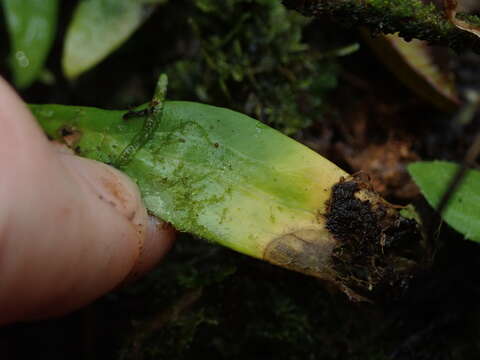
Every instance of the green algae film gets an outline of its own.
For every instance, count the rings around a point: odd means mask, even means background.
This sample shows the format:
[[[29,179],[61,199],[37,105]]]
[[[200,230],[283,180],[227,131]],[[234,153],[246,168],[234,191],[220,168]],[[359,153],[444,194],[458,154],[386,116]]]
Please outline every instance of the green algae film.
[[[170,222],[179,230],[192,233],[249,255],[262,258],[265,248],[270,241],[284,235],[301,231],[312,232],[323,238],[325,203],[331,187],[346,173],[308,148],[247,116],[226,109],[189,102],[166,102],[164,112],[155,135],[122,170],[137,182],[147,207],[151,213]],[[141,129],[144,119],[123,119],[124,111],[110,111],[91,108],[54,105],[33,105],[31,108],[49,137],[62,139],[62,129],[68,128],[82,134],[73,147],[79,155],[111,163]]]

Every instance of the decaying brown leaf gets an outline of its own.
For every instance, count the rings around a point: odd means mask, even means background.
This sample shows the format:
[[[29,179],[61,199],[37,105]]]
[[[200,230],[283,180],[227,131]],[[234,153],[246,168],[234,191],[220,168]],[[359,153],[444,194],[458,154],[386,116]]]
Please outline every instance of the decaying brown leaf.
[[[459,100],[453,74],[445,63],[449,56],[448,50],[441,48],[433,48],[424,41],[414,39],[408,42],[396,35],[380,35],[373,37],[369,34],[365,32],[365,38],[376,54],[380,59],[396,76],[403,83],[419,96],[425,100],[431,103],[438,108],[445,111],[453,111],[459,106]]]
[[[468,4],[464,4],[460,3],[460,5],[458,0],[444,0],[444,6],[446,15],[450,22],[460,29],[467,31],[476,35],[480,38],[480,27],[470,24],[465,21],[461,20],[456,17],[457,11],[459,10],[459,6],[462,6],[463,9],[470,7],[470,3]]]

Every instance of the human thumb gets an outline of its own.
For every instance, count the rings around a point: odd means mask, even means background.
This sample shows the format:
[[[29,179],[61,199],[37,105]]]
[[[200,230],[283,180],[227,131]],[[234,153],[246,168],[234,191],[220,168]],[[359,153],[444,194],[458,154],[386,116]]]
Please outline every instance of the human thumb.
[[[150,217],[144,207],[136,185],[123,174],[109,166],[90,160],[80,158],[52,146],[43,134],[25,105],[5,82],[0,78],[0,324],[63,314],[87,304],[126,280],[146,271],[162,258],[170,247],[174,237],[174,230],[163,222]]]

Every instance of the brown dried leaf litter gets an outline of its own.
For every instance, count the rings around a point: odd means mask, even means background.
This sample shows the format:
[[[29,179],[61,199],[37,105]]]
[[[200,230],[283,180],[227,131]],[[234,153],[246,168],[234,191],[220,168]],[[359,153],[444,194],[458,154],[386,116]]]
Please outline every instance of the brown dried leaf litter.
[[[475,26],[462,20],[457,18],[456,16],[459,9],[467,9],[471,6],[469,2],[460,0],[460,2],[457,0],[444,0],[444,7],[445,13],[449,21],[458,28],[476,35],[476,36],[480,37],[480,26]]]

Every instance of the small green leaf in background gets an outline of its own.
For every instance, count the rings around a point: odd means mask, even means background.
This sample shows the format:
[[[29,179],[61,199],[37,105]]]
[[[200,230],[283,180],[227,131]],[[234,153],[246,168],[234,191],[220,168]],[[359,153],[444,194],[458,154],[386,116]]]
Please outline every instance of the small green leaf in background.
[[[154,9],[153,3],[159,3],[159,1],[151,2],[135,0],[82,0],[78,5],[74,12],[73,18],[68,28],[65,40],[63,58],[63,71],[68,78],[72,79],[77,77],[94,66],[105,58],[131,36],[134,31],[147,19]]]
[[[457,189],[450,199],[442,215],[443,218],[448,224],[461,233],[468,239],[478,242],[480,242],[480,171],[474,170],[468,170]],[[409,165],[408,170],[424,196],[432,207],[437,207],[459,168],[458,164],[442,161],[435,161],[431,162],[419,162]]]
[[[55,35],[57,19],[58,4],[58,0],[3,0],[2,3],[5,15],[9,33],[11,45],[11,66],[13,74],[13,81],[18,88],[25,88],[31,85],[37,78],[42,70],[49,51],[52,45]]]

